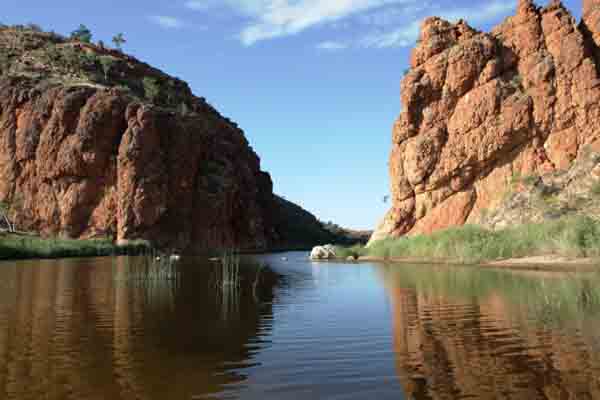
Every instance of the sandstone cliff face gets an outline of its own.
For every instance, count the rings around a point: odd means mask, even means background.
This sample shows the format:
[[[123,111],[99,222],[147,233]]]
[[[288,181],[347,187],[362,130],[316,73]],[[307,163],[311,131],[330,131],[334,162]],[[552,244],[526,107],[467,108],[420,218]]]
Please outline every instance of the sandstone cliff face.
[[[16,219],[23,229],[74,238],[101,236],[115,237],[120,241],[144,238],[166,247],[187,248],[205,248],[227,246],[266,247],[269,233],[265,224],[265,205],[271,194],[271,179],[260,170],[259,159],[249,147],[241,132],[217,115],[203,114],[185,118],[129,100],[117,91],[84,87],[67,88],[59,86],[40,91],[30,85],[28,81],[9,79],[0,82],[0,142],[3,150],[0,154],[0,198],[19,199]]]
[[[229,247],[244,249],[263,249],[283,244],[294,245],[284,227],[278,225],[279,214],[286,210],[273,195],[271,177],[260,169],[260,161],[237,126],[222,116],[203,99],[193,96],[188,85],[120,52],[93,45],[69,41],[56,35],[19,28],[0,28],[0,201],[11,202],[13,219],[17,221],[19,229],[72,238],[111,237],[121,242],[137,239],[149,240],[159,247],[192,252]],[[325,232],[320,223],[315,229]]]
[[[516,15],[507,19],[490,33],[477,32],[463,21],[453,24],[437,18],[428,18],[423,24],[419,43],[412,53],[411,70],[402,82],[402,112],[393,128],[393,145],[390,161],[392,207],[370,240],[426,233],[456,225],[477,222],[482,214],[498,205],[513,176],[543,175],[568,168],[583,148],[600,149],[600,0],[584,0],[584,17],[579,25],[558,0],[541,9],[529,0],[520,0]]]

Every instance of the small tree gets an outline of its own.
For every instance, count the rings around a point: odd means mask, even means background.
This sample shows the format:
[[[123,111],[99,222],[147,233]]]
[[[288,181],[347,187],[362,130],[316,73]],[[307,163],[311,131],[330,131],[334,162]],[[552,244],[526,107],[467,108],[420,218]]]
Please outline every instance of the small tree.
[[[90,30],[84,25],[80,23],[80,26],[75,30],[71,33],[71,39],[86,43],[91,43],[92,39],[92,34]]]
[[[99,60],[101,65],[104,76],[105,81],[108,82],[109,80],[111,67],[114,65],[115,61],[114,57],[108,56],[101,56]]]
[[[15,228],[14,224],[10,221],[9,215],[11,207],[10,208],[10,203],[6,202],[0,202],[0,217],[2,221],[2,222],[6,224],[9,232],[14,232]]]
[[[113,37],[112,40],[112,41],[117,49],[122,50],[122,45],[126,43],[127,42],[125,38],[124,37],[123,33],[119,33]]]

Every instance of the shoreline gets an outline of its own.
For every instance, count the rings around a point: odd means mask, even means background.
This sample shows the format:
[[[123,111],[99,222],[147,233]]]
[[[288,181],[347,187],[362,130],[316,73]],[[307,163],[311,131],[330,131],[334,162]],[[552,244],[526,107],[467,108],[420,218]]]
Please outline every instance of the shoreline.
[[[564,272],[589,272],[600,271],[600,259],[589,257],[568,257],[549,255],[543,256],[531,256],[473,263],[463,262],[459,260],[417,257],[395,257],[389,258],[369,256],[363,256],[352,262],[361,263],[371,262],[382,263],[416,264],[452,266],[493,269],[503,269]],[[349,261],[342,259],[335,259],[332,261]]]
[[[116,244],[112,240],[100,238],[96,239],[84,239],[80,240],[74,239],[46,238],[30,234],[20,234],[3,232],[0,236],[0,262],[35,260],[48,260],[78,258],[92,258],[113,256],[134,255],[140,255],[151,251],[151,248],[147,242],[143,241],[136,241],[123,245]]]
[[[82,258],[91,258],[121,256],[136,256],[148,254],[154,251],[160,252],[160,250],[153,249],[147,241],[134,241],[125,245],[119,245],[108,239],[71,239],[45,238],[31,234],[0,232],[0,262],[36,260],[48,260]],[[241,255],[278,254],[297,251],[302,252],[310,252],[311,246],[299,245],[297,246],[281,246],[265,249],[240,249],[235,252]],[[215,255],[220,256],[224,250],[215,252],[209,252],[202,254],[187,254],[194,257],[210,257]]]

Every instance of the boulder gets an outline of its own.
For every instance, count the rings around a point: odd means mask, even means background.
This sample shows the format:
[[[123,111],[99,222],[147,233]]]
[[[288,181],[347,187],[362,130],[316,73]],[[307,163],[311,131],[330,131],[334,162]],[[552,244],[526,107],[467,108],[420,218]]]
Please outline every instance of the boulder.
[[[332,245],[327,245],[323,246],[317,246],[312,249],[310,256],[310,260],[328,260],[335,259],[336,257],[335,247]]]

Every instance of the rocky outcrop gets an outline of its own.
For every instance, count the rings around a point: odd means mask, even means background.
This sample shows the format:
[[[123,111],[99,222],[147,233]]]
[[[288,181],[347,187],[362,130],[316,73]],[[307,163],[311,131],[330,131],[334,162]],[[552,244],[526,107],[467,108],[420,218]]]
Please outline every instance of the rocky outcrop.
[[[20,230],[39,232],[43,235],[73,238],[112,237],[121,243],[144,238],[159,247],[191,252],[224,248],[267,249],[281,244],[294,245],[299,237],[290,235],[278,220],[289,207],[273,195],[271,177],[260,169],[260,161],[235,123],[222,116],[202,98],[193,96],[187,84],[120,52],[89,44],[69,41],[56,35],[23,28],[0,28],[0,201],[10,204],[12,216]],[[303,245],[310,246],[320,243],[320,238]],[[320,224],[316,229],[327,234]]]
[[[592,151],[586,147],[581,150],[578,156],[569,169],[556,171],[542,175],[515,176],[497,207],[492,210],[483,210],[474,222],[479,225],[495,230],[523,224],[544,222],[567,217],[588,217],[596,220],[600,219],[600,154]]]
[[[402,111],[394,127],[390,164],[392,207],[372,237],[372,241],[391,236],[422,234],[456,225],[478,221],[483,213],[498,206],[513,176],[542,175],[568,169],[586,145],[595,150],[600,150],[600,1],[584,1],[584,17],[579,25],[558,0],[542,8],[527,0],[520,0],[515,16],[509,18],[489,33],[476,31],[463,21],[453,24],[438,18],[424,20],[419,43],[412,53],[411,69],[402,82]]]
[[[250,148],[241,131],[216,114],[204,113],[185,118],[134,100],[111,88],[69,87],[57,86],[40,91],[27,80],[8,78],[0,82],[0,142],[3,150],[0,154],[0,198],[13,200],[20,229],[73,238],[105,236],[114,237],[121,242],[136,239],[147,239],[162,247],[187,248],[205,248],[231,246],[264,248],[268,245],[269,233],[263,204],[271,195],[271,182],[269,176],[260,170],[259,158]]]

